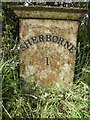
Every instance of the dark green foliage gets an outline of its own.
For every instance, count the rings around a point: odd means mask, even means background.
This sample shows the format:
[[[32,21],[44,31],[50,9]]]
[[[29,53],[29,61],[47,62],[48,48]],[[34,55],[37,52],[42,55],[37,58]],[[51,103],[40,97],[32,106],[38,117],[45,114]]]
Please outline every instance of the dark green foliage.
[[[89,11],[86,15],[86,16],[82,22],[79,27],[78,35],[77,48],[77,56],[76,60],[75,73],[75,77],[76,81],[77,79],[81,80],[85,83],[89,85],[90,85],[90,80],[89,82],[90,74],[90,32],[89,34],[90,28],[90,17],[88,15],[90,14]]]
[[[9,8],[11,7],[8,3],[6,4],[3,3],[2,10],[3,8],[3,20],[2,24],[3,22],[2,27],[2,35],[3,33],[2,41],[2,45],[3,47],[2,48],[4,52],[3,53],[3,59],[6,60],[10,58],[15,54],[17,53],[12,51],[14,50],[12,50],[15,46],[16,44],[17,46],[18,40],[18,33],[19,35],[18,30],[18,20],[11,9]]]

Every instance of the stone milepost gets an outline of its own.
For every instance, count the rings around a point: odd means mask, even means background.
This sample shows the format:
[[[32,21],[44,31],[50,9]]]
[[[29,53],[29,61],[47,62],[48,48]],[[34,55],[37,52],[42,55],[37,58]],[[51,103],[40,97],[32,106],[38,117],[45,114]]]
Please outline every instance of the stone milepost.
[[[55,83],[60,83],[61,85],[61,82],[66,85],[73,82],[74,73],[74,69],[76,57],[76,46],[77,40],[78,28],[80,20],[84,17],[85,12],[87,11],[82,9],[76,8],[67,8],[40,6],[28,6],[28,7],[20,5],[21,6],[14,6],[13,9],[15,13],[19,18],[19,42],[20,40],[19,46],[20,66],[20,75],[22,76],[26,76],[29,81],[31,76],[35,76],[34,77],[38,84],[46,86],[51,86],[57,84]]]

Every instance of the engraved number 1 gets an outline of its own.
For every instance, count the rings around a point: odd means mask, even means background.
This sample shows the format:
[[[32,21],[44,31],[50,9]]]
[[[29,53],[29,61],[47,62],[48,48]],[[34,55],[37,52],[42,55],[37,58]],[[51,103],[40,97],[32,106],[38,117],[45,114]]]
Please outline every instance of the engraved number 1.
[[[46,65],[49,65],[48,57],[47,56],[45,61]]]

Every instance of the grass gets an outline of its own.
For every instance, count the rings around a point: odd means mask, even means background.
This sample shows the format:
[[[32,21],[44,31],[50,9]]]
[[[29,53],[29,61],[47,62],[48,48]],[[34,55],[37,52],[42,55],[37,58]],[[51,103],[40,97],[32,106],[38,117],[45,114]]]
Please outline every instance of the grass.
[[[12,118],[82,118],[90,118],[89,109],[89,88],[88,84],[84,82],[88,78],[90,71],[88,68],[87,70],[87,66],[83,67],[81,72],[80,73],[80,77],[79,75],[75,76],[78,78],[77,81],[75,81],[73,85],[72,85],[67,89],[63,89],[66,87],[61,87],[61,84],[56,85],[54,88],[43,88],[37,85],[37,84],[35,81],[33,76],[29,78],[27,83],[27,78],[19,77],[17,71],[19,63],[18,57],[16,54],[15,56],[9,59],[5,62],[2,60],[0,69],[1,69],[3,74],[2,78],[3,92],[2,91],[3,98],[3,102],[2,106],[3,110],[3,119]]]
[[[4,103],[2,106],[2,107],[4,110],[3,115],[4,119],[9,118],[31,118],[31,117],[36,118],[90,118],[88,105],[89,101],[88,96],[89,98],[89,87],[84,82],[80,81],[77,82],[71,86],[68,90],[64,89],[62,89],[59,85],[49,89],[38,86],[36,82],[32,79],[28,80],[30,82],[26,83],[25,84],[26,80],[23,79],[19,80],[14,75],[14,79],[10,79],[8,75],[7,79],[8,78],[6,81],[3,82],[3,99]],[[3,70],[5,66],[6,76],[12,71],[8,71],[8,67],[7,67],[9,60],[5,65],[3,68]],[[27,91],[27,87],[29,88]],[[13,60],[15,59],[14,57]],[[14,68],[13,69],[14,71]]]
[[[31,76],[27,81],[27,78],[20,77],[18,73],[19,63],[19,59],[17,47],[18,45],[18,40],[13,37],[13,33],[17,36],[14,29],[16,28],[15,24],[11,23],[11,20],[10,23],[7,17],[8,22],[5,22],[3,33],[2,42],[2,59],[0,65],[0,72],[2,72],[2,99],[0,102],[1,105],[3,110],[2,115],[3,119],[6,120],[9,118],[13,119],[14,118],[64,118],[68,118],[66,119],[73,118],[80,118],[81,120],[85,118],[88,119],[90,118],[90,110],[89,105],[90,107],[89,94],[89,81],[90,77],[89,58],[89,53],[90,55],[89,48],[89,39],[87,33],[88,33],[87,28],[88,25],[87,22],[80,26],[79,31],[77,47],[77,54],[76,59],[77,57],[75,68],[75,70],[74,83],[66,88],[69,88],[65,90],[66,86],[61,86],[62,82],[61,84],[57,83],[57,85],[52,88],[42,88],[41,86],[37,85],[36,81],[34,80],[34,76]],[[5,15],[4,13],[4,21],[6,20]]]

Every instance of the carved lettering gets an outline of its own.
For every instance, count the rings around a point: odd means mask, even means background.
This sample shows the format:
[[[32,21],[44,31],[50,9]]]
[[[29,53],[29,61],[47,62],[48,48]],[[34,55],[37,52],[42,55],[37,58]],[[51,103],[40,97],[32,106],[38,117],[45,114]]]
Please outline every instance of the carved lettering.
[[[46,65],[49,65],[48,57],[46,57]]]
[[[28,48],[32,45],[30,41],[28,40],[23,43],[27,46],[25,47]]]
[[[60,37],[57,43],[63,45],[64,43],[64,39]]]
[[[33,43],[34,44],[38,43],[37,38],[36,40],[36,36],[31,38]]]
[[[75,45],[74,47],[73,44],[69,50],[72,54],[75,50],[76,51]]]
[[[42,42],[44,42],[44,36],[42,35],[39,36],[39,41]]]
[[[23,52],[26,48],[26,45],[22,44],[21,43],[20,48]]]
[[[65,48],[69,50],[72,45],[69,41],[66,41],[64,45]]]
[[[58,36],[53,36],[52,39],[53,42],[57,42],[58,40]]]
[[[46,41],[49,42],[51,41],[51,35],[46,35]]]
[[[47,35],[43,36],[45,35],[38,35],[40,36],[35,37],[37,36],[32,37],[31,40],[26,40],[22,45],[21,43],[20,47],[23,51],[28,48],[33,44],[35,44],[41,42],[46,42],[44,41],[49,42],[54,42],[60,45],[63,45],[67,50],[68,48],[69,52],[73,53],[76,49],[74,45],[73,47],[73,44],[68,41],[67,41],[62,38],[57,36]]]

